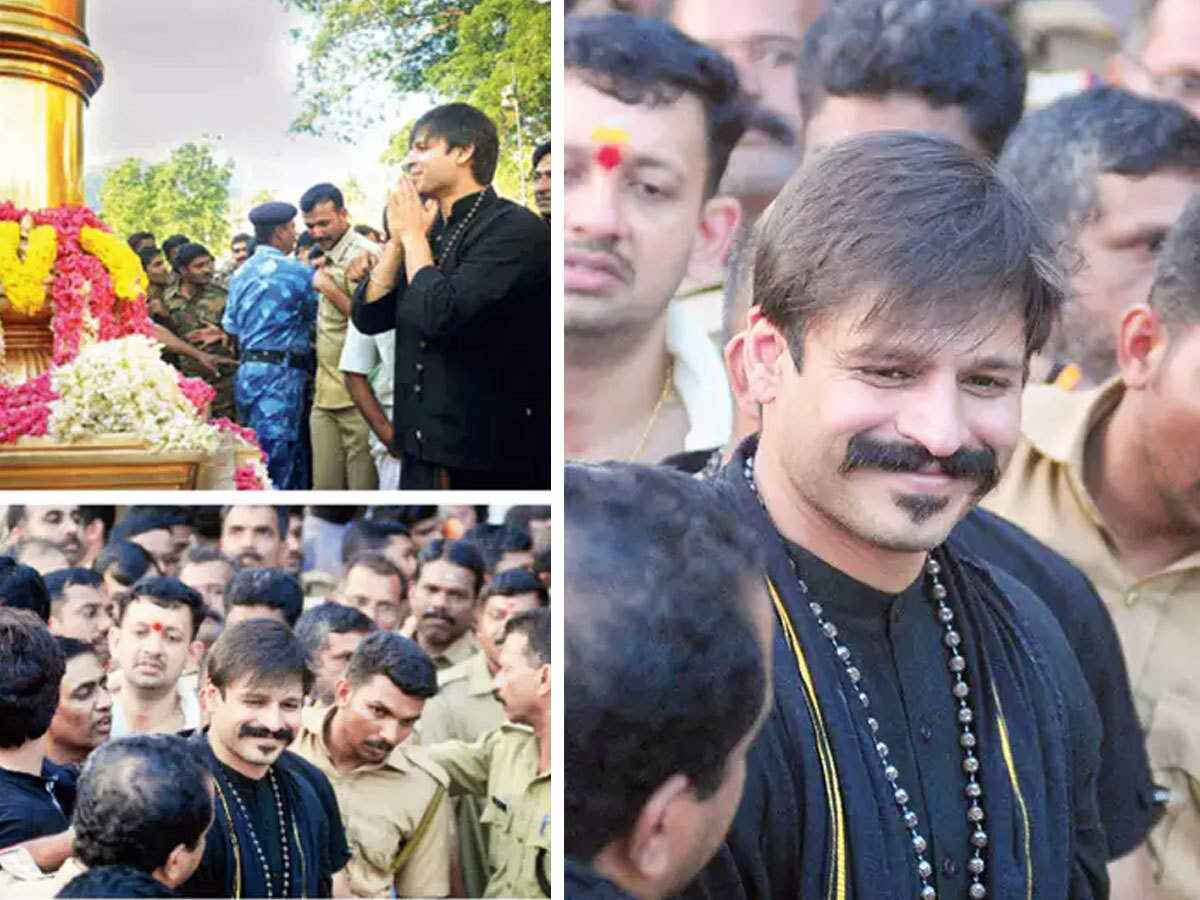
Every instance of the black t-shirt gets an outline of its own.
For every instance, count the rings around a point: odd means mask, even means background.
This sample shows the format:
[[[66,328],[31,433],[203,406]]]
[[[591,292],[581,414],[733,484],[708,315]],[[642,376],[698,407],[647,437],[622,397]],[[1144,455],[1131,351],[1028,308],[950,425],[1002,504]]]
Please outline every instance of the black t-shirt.
[[[73,771],[44,759],[41,777],[0,768],[0,849],[35,838],[62,832],[68,828],[75,797],[75,779]]]

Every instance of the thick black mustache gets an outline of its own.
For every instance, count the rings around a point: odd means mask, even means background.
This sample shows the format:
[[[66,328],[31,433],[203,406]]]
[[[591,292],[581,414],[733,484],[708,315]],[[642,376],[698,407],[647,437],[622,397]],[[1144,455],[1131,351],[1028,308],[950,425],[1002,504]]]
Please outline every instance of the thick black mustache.
[[[991,447],[961,448],[949,457],[936,457],[917,444],[883,442],[860,433],[851,439],[847,447],[846,457],[839,470],[843,474],[862,468],[873,468],[888,472],[907,473],[919,473],[935,464],[942,474],[958,478],[970,478],[980,482],[979,493],[983,494],[991,490],[999,480],[1000,474],[996,452]]]
[[[449,624],[453,625],[454,621],[451,617],[445,614],[437,612],[429,612],[422,615],[421,619],[439,619]]]
[[[248,724],[244,724],[239,727],[238,738],[259,738],[274,739],[288,745],[294,740],[295,734],[294,730],[286,726],[274,731],[265,727]]]

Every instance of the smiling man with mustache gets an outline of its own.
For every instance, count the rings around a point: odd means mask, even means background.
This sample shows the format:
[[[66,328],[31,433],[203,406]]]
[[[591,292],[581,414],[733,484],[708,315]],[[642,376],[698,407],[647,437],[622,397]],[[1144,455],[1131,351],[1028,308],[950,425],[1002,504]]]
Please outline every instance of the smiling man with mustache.
[[[445,897],[451,892],[452,808],[445,796],[448,779],[445,772],[428,758],[423,748],[404,745],[428,699],[438,692],[436,670],[428,655],[415,642],[394,633],[378,631],[361,641],[335,689],[335,706],[307,708],[295,750],[331,778],[349,831],[357,837],[347,873],[354,896],[386,896],[391,889],[396,897]]]

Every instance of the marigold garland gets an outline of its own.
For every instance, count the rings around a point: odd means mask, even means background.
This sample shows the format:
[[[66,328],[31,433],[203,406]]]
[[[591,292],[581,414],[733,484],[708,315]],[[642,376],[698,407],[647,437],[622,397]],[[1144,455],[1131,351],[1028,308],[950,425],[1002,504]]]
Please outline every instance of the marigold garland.
[[[41,311],[45,304],[46,294],[45,283],[49,277],[57,255],[57,234],[53,227],[45,225],[34,226],[30,231],[23,261],[19,256],[20,226],[19,221],[1,221],[0,226],[0,284],[13,310],[24,315],[32,315]]]
[[[110,233],[97,228],[84,226],[80,231],[80,245],[83,250],[100,259],[110,274],[114,293],[122,300],[135,300],[144,295],[148,285],[148,280],[139,258],[125,241]]]

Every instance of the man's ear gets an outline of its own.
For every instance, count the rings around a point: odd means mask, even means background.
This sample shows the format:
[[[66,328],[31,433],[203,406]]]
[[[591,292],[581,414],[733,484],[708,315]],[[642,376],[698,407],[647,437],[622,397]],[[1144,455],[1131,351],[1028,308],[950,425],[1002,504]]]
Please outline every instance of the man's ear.
[[[1127,309],[1122,317],[1117,338],[1117,353],[1118,365],[1127,389],[1142,390],[1151,383],[1158,368],[1165,356],[1169,338],[1166,327],[1157,312],[1145,304],[1137,304]]]
[[[194,640],[188,644],[187,662],[186,665],[198,668],[203,660],[206,648],[204,643],[199,640]]]
[[[549,664],[544,664],[539,667],[538,696],[549,696],[551,689],[552,678],[551,675],[551,668]]]
[[[173,889],[188,879],[192,873],[188,871],[189,863],[189,857],[192,853],[184,844],[180,843],[171,850],[165,862],[151,874],[155,879],[163,883],[168,887]]]
[[[741,358],[746,393],[739,397],[739,406],[746,402],[758,405],[771,403],[778,394],[787,366],[793,365],[785,336],[763,316],[759,308],[755,306],[750,310],[749,327],[742,333]]]
[[[334,702],[336,706],[342,707],[347,705],[351,691],[349,681],[345,678],[341,678],[335,683],[334,690]]]
[[[626,855],[628,863],[635,867],[640,876],[654,884],[667,881],[676,864],[680,849],[689,845],[686,833],[679,835],[680,826],[690,824],[696,815],[693,788],[688,778],[681,774],[675,774],[662,783],[649,797],[639,813],[627,839]]]
[[[473,158],[475,153],[475,149],[474,145],[468,145],[453,148],[456,156],[456,161],[460,164],[468,164]]]
[[[728,254],[742,216],[741,205],[735,197],[715,196],[706,201],[701,211],[697,237],[693,244],[688,263],[687,274],[689,279],[699,284],[706,284],[723,273]]]

